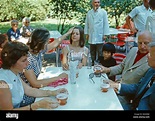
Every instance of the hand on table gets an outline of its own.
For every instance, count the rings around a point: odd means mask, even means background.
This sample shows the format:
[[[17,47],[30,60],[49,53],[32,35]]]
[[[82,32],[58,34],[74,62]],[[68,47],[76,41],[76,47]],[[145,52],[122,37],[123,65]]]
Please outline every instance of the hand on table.
[[[59,106],[59,102],[55,100],[53,100],[49,98],[45,98],[41,100],[37,102],[36,101],[36,106],[37,104],[38,108],[51,109],[57,108]],[[34,104],[33,103],[33,105],[34,105]],[[33,109],[32,108],[32,110],[33,110]]]

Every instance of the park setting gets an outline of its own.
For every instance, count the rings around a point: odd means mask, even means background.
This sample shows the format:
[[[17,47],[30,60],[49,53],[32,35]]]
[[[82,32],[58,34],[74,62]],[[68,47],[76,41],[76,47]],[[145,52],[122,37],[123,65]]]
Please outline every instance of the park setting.
[[[82,110],[87,111],[118,111],[122,112],[131,111],[155,110],[155,54],[155,0],[4,0],[0,2],[0,90],[0,110],[43,110],[53,110],[78,111]],[[142,118],[140,113],[132,113],[128,118]],[[17,118],[19,113],[13,117],[13,113],[10,112],[5,118]],[[143,118],[150,118],[153,114],[147,113]]]

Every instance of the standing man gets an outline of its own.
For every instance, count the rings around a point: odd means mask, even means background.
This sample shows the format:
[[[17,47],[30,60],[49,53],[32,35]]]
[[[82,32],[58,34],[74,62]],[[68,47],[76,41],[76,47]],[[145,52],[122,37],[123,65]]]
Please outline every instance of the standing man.
[[[102,56],[102,48],[104,41],[104,39],[107,37],[104,35],[109,35],[109,26],[107,12],[103,9],[101,9],[100,4],[100,0],[94,0],[90,1],[92,2],[92,9],[88,11],[87,15],[86,16],[84,31],[85,35],[86,35],[86,39],[90,45],[90,50],[92,61],[92,65],[94,65],[94,61],[98,60],[98,57],[101,56]]]
[[[140,6],[135,7],[128,15],[126,18],[126,22],[129,27],[131,31],[131,32],[135,34],[135,37],[137,37],[137,34],[140,32],[145,30],[145,25],[147,17],[150,15],[152,10],[149,8],[149,0],[143,0],[143,4]],[[132,26],[130,21],[132,20],[134,23],[134,27]]]

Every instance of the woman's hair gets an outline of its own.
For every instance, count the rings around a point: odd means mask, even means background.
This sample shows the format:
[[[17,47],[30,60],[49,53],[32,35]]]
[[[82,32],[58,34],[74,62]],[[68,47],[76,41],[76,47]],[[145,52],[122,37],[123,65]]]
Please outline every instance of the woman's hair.
[[[2,48],[2,46],[1,46],[4,42],[8,40],[8,36],[4,34],[0,34],[0,48]]]
[[[44,46],[47,41],[48,43],[49,38],[50,40],[50,35],[49,31],[45,28],[38,28],[34,30],[31,35],[27,44],[27,46],[28,44],[31,50],[32,48],[33,53],[37,53],[35,54],[39,53],[40,50],[44,49]]]
[[[85,43],[84,36],[84,31],[82,27],[80,26],[76,26],[76,28],[75,26],[73,30],[75,29],[78,29],[80,33],[80,37],[79,44],[80,47],[83,47]],[[73,33],[73,31],[72,32],[70,38],[70,42],[72,45],[72,37],[71,37]]]
[[[16,63],[21,57],[27,55],[29,50],[28,46],[21,42],[14,41],[12,42],[7,42],[4,46],[1,53],[1,58],[3,63],[2,64],[2,68],[5,69],[10,69],[10,67]]]
[[[111,52],[112,54],[116,52],[116,50],[114,44],[113,44],[109,42],[104,44],[103,45],[102,52],[105,51]]]

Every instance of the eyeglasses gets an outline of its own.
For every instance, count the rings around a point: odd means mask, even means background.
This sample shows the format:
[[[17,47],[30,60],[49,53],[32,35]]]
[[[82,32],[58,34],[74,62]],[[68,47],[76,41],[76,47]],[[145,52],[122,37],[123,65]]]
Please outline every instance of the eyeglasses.
[[[24,22],[27,23],[31,23],[29,22]]]

